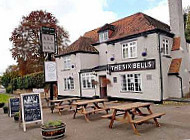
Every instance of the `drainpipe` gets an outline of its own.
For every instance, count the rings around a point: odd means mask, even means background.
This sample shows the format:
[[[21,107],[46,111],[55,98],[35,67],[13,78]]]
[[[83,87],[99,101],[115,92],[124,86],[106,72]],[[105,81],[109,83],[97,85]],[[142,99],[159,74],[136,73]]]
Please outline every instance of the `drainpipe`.
[[[81,72],[79,72],[79,83],[80,93],[80,97],[82,97],[82,91],[81,78]]]
[[[159,57],[160,71],[160,78],[161,92],[161,100],[160,98],[161,102],[162,104],[163,102],[163,80],[162,67],[162,63],[161,58],[162,60],[161,52],[160,39],[160,33],[158,33],[158,45],[159,53]]]
[[[181,98],[183,98],[183,85],[182,78],[183,77],[179,76],[179,74],[175,76],[178,78],[179,78],[181,86]]]

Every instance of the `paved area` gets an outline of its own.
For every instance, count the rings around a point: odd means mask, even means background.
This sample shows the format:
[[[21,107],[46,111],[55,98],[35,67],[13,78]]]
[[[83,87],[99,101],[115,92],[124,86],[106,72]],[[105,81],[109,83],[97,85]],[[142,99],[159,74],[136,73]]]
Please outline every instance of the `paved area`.
[[[66,124],[66,134],[64,139],[69,140],[127,140],[125,139],[132,140],[179,140],[190,139],[190,105],[154,105],[151,109],[155,112],[166,112],[166,115],[162,117],[159,121],[161,125],[159,128],[154,125],[152,121],[149,122],[142,125],[136,126],[141,134],[140,136],[134,135],[130,125],[126,124],[122,124],[118,122],[114,123],[113,129],[108,129],[109,120],[102,119],[99,117],[105,113],[92,115],[90,117],[91,122],[87,123],[82,115],[76,115],[76,119],[73,119],[73,112],[69,111],[64,111],[61,116],[56,112],[52,114],[49,109],[43,109],[44,119],[45,122],[49,120],[54,120],[56,119],[64,121]],[[13,118],[8,117],[7,114],[3,114],[3,110],[0,108],[0,140],[42,140],[41,134],[41,130],[39,126],[35,124],[31,125],[27,125],[27,131],[24,133],[22,128],[19,128],[19,124],[14,122]]]

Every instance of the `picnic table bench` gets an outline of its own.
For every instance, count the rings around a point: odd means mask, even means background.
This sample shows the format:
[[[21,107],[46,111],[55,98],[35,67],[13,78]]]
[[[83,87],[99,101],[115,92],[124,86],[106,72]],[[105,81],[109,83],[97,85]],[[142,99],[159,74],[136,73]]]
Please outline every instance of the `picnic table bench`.
[[[109,107],[114,110],[112,114],[103,115],[102,118],[106,118],[111,120],[109,126],[109,128],[112,128],[115,120],[120,122],[127,123],[131,124],[132,128],[134,131],[134,133],[139,135],[139,133],[136,126],[137,125],[144,124],[142,123],[149,121],[147,120],[153,119],[155,123],[155,124],[158,128],[160,125],[157,120],[157,118],[161,118],[166,113],[153,113],[150,108],[150,105],[152,105],[152,103],[143,103],[139,102],[135,103],[130,103],[122,105],[115,106]],[[142,108],[146,108],[148,111],[148,113],[143,113],[140,109]],[[122,115],[124,116],[120,117],[118,117]]]
[[[86,121],[89,122],[89,120],[88,116],[91,114],[98,112],[105,111],[108,115],[109,108],[107,108],[105,104],[103,103],[107,101],[107,99],[95,99],[93,100],[89,100],[77,102],[73,103],[73,104],[75,107],[73,118],[75,119],[77,113],[84,115]],[[99,105],[102,104],[102,106]]]
[[[51,103],[54,105],[51,105],[51,109],[53,114],[54,108],[55,110],[56,108],[61,116],[61,111],[64,109],[72,109],[72,103],[78,100],[80,100],[80,98],[65,98],[63,99],[51,100],[49,101],[50,105]]]

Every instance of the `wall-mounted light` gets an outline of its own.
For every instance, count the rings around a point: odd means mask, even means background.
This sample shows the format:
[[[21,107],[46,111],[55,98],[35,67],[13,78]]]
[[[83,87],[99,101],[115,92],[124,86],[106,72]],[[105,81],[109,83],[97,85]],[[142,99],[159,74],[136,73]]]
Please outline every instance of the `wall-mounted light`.
[[[97,76],[97,74],[94,70],[92,74],[96,76]]]

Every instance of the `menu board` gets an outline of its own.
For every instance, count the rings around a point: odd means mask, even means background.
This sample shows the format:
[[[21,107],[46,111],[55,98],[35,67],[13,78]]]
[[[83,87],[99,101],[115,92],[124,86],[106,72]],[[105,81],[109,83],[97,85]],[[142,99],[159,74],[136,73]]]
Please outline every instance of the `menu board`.
[[[21,94],[21,98],[22,110],[22,115],[24,127],[24,131],[26,131],[25,124],[27,123],[31,123],[41,121],[43,120],[42,114],[42,110],[41,101],[40,94],[38,93],[29,93],[25,94]]]
[[[12,116],[17,112],[19,112],[20,103],[20,99],[18,98],[10,98],[9,101],[9,115]]]

